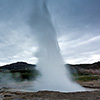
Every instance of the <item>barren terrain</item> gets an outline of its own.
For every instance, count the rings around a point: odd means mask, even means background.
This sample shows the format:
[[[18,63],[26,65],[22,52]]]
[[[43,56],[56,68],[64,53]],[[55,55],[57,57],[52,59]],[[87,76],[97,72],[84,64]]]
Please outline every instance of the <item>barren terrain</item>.
[[[81,92],[65,93],[61,92],[49,91],[42,91],[34,92],[30,92],[16,91],[16,89],[1,88],[0,91],[0,100],[100,100],[100,92],[99,87],[100,89],[100,83],[99,85],[100,81],[98,80],[99,81],[94,80],[96,81],[86,82],[78,82],[85,87],[87,87],[87,89],[88,91]]]

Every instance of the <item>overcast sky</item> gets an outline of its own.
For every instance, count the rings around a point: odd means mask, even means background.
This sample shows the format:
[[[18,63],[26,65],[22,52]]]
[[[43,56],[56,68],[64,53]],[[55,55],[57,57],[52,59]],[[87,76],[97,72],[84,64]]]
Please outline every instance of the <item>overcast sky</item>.
[[[62,55],[65,62],[66,63],[74,64],[77,63],[92,63],[98,61],[100,61],[100,0],[48,0],[48,8],[52,18],[53,24],[57,33],[59,45],[60,45]],[[31,63],[37,63],[38,58],[37,60],[36,53],[38,48],[37,43],[33,35],[31,37],[31,30],[29,25],[28,24],[29,16],[33,9],[32,1],[35,1],[33,0],[0,0],[0,65],[3,65],[9,63],[20,61],[25,61]]]

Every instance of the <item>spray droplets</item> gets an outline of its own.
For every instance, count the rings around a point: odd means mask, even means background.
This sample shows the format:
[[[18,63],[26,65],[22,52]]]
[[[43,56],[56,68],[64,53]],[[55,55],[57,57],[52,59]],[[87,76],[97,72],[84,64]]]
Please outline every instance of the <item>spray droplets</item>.
[[[78,91],[84,90],[83,88],[71,80],[73,79],[70,78],[70,74],[68,70],[68,69],[65,68],[58,44],[55,30],[52,23],[51,17],[48,10],[45,0],[41,0],[41,3],[40,0],[37,0],[32,3],[35,3],[33,12],[32,13],[30,19],[30,26],[32,30],[32,34],[34,34],[36,36],[39,47],[39,54],[38,52],[39,57],[39,61],[37,65],[37,69],[40,71],[41,75],[36,81],[34,84],[33,88],[38,91],[39,90],[47,90],[64,91]]]

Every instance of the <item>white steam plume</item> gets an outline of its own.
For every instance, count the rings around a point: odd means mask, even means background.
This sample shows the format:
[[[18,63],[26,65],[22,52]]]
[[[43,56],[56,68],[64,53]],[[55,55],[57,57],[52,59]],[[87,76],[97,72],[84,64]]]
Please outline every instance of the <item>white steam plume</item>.
[[[47,8],[46,1],[44,0],[37,0],[32,3],[34,4],[33,7],[34,7],[33,12],[31,15],[30,21],[29,22],[32,30],[32,34],[36,36],[38,44],[39,44],[39,53],[38,51],[39,59],[39,63],[37,65],[37,69],[40,71],[41,75],[36,81],[34,88],[36,90],[47,90],[64,91],[79,91],[84,90],[83,88],[74,82],[72,80],[69,73],[69,70],[65,68],[63,60],[60,52],[59,45],[58,45],[56,33],[52,23],[51,17]]]

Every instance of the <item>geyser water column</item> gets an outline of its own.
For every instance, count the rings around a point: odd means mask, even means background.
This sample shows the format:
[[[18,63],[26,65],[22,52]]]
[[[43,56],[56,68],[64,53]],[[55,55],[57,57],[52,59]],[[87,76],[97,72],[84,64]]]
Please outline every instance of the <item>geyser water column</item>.
[[[39,45],[39,51],[38,53],[39,61],[37,65],[37,69],[40,71],[41,75],[36,81],[33,85],[34,85],[33,88],[38,91],[39,90],[46,90],[63,91],[69,91],[67,92],[74,91],[80,91],[84,90],[83,88],[71,80],[71,78],[68,69],[65,68],[64,64],[60,51],[55,30],[53,26],[51,18],[48,10],[47,7],[45,0],[34,0],[33,3],[33,11],[31,15],[30,21],[30,25],[32,30],[32,34],[35,35],[36,38]]]

